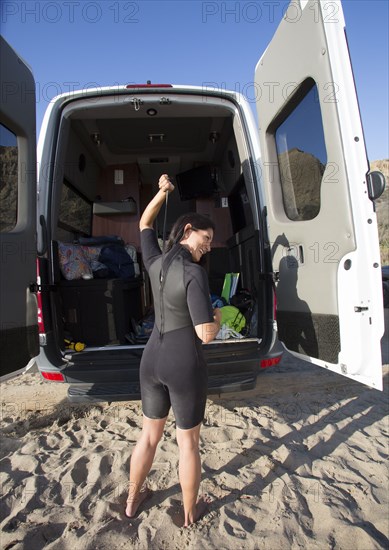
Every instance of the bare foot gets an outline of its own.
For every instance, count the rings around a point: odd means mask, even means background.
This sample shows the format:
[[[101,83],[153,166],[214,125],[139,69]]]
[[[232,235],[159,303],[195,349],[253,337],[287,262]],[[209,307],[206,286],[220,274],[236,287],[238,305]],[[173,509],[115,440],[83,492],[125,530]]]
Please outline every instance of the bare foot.
[[[195,523],[203,517],[209,510],[209,506],[212,501],[210,497],[204,496],[199,498],[196,504],[195,514],[192,519],[189,514],[185,514],[184,521],[184,527],[188,527]]]
[[[127,501],[127,505],[125,511],[125,515],[129,518],[133,518],[136,514],[138,509],[142,502],[144,502],[148,497],[152,495],[153,491],[150,489],[146,487],[145,489],[140,492],[136,500],[130,497]]]

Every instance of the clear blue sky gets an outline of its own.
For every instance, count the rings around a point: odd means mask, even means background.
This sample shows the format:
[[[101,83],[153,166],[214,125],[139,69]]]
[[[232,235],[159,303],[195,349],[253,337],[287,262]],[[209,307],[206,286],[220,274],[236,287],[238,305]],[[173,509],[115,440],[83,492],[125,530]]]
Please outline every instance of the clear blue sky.
[[[255,65],[275,31],[288,2],[282,1],[163,1],[141,0],[134,1],[52,0],[1,0],[1,33],[32,67],[37,85],[37,117],[38,131],[48,102],[54,95],[73,89],[148,81],[200,85],[211,82],[226,88],[241,91],[251,99]],[[388,33],[389,21],[387,0],[344,0],[343,4],[349,45],[357,88],[368,153],[370,160],[388,158],[388,103]]]

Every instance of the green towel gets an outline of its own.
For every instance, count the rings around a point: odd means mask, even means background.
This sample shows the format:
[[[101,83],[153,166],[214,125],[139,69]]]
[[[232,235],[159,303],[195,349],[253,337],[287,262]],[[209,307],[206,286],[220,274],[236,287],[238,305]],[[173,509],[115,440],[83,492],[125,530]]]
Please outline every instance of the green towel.
[[[223,285],[222,294],[221,292],[221,297],[225,299],[228,304],[230,302],[230,298],[236,293],[237,286],[239,278],[240,273],[226,273]]]

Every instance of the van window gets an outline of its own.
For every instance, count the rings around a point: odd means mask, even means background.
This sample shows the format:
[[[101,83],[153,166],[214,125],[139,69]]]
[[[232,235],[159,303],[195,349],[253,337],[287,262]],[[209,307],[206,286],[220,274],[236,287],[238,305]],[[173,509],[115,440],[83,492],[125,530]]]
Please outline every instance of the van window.
[[[18,194],[18,147],[16,135],[0,123],[0,232],[9,232],[16,226],[17,220]]]
[[[87,199],[84,195],[77,190],[68,182],[64,181],[62,187],[60,208],[58,225],[59,227],[68,231],[86,236],[91,235],[92,213],[92,202]]]
[[[320,192],[322,180],[327,161],[327,155],[324,138],[324,133],[317,87],[313,80],[309,78],[304,84],[296,96],[292,98],[286,109],[287,115],[275,130],[275,136],[284,207],[286,215],[293,221],[311,220],[317,216],[320,210]]]

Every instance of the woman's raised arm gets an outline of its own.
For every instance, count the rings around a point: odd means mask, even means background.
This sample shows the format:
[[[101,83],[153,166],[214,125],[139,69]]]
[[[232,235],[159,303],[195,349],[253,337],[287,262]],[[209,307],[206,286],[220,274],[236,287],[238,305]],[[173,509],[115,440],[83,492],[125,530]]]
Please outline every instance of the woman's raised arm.
[[[146,207],[141,217],[139,224],[140,231],[147,228],[152,228],[155,220],[164,202],[166,197],[166,193],[170,193],[175,189],[168,176],[169,175],[164,174],[160,178],[158,183],[159,187],[159,191],[157,193],[149,203]]]

